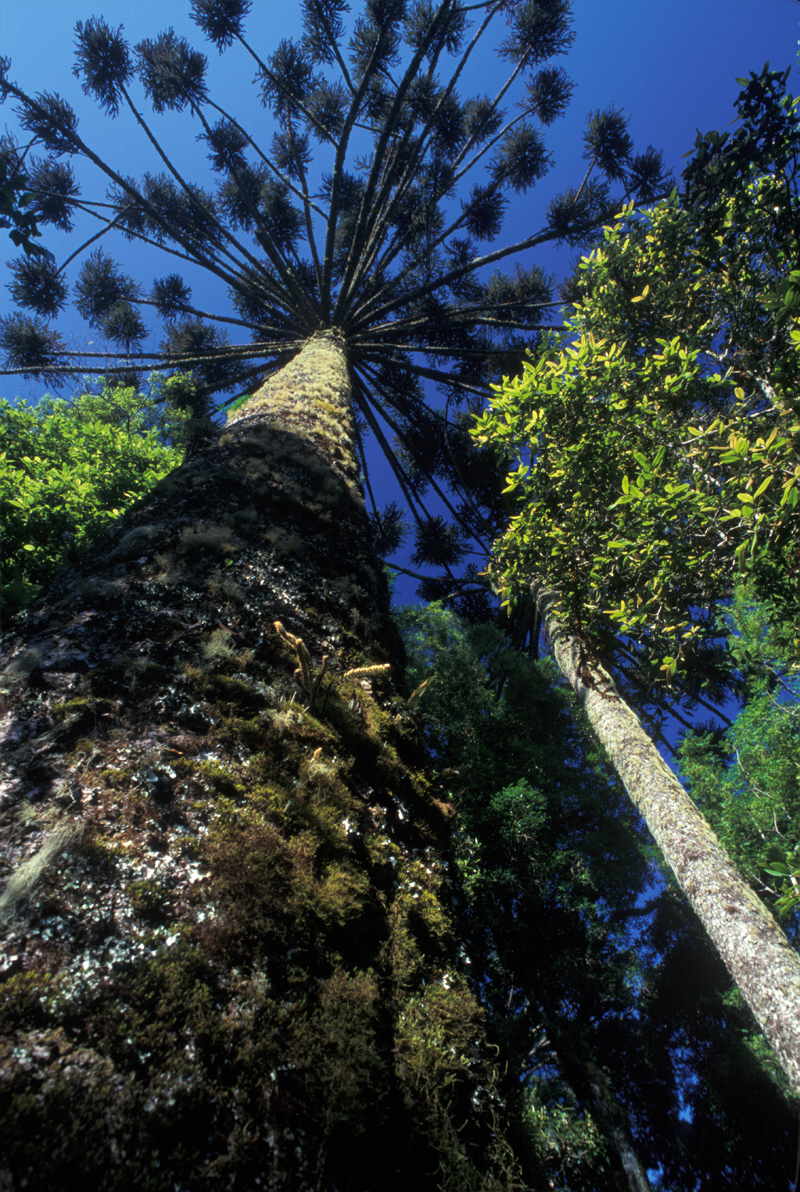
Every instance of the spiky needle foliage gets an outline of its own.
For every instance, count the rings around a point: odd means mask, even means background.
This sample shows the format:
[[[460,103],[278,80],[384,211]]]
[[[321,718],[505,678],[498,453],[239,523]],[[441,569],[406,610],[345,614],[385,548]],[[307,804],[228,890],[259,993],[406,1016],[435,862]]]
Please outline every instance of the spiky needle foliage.
[[[129,108],[159,159],[159,169],[135,181],[97,155],[80,137],[75,111],[56,93],[29,95],[8,79],[9,62],[2,62],[0,89],[15,99],[22,140],[3,139],[0,154],[18,167],[27,162],[39,220],[69,231],[76,211],[89,213],[99,223],[94,235],[61,264],[35,256],[12,264],[11,296],[29,313],[12,313],[0,326],[6,372],[55,380],[69,373],[165,367],[192,373],[194,412],[205,415],[290,359],[311,333],[336,327],[344,338],[361,432],[371,430],[387,456],[423,534],[420,560],[450,564],[464,556],[464,533],[447,532],[426,513],[422,494],[437,475],[464,497],[455,514],[470,534],[478,529],[475,501],[467,497],[469,456],[453,405],[478,403],[503,349],[519,358],[528,334],[544,320],[554,284],[536,264],[487,277],[488,267],[552,239],[581,245],[617,205],[597,171],[625,184],[625,196],[650,201],[662,185],[661,156],[651,149],[634,157],[624,118],[615,110],[591,115],[583,141],[589,167],[581,184],[550,202],[543,225],[522,240],[498,246],[510,190],[522,194],[544,175],[551,162],[541,129],[564,112],[573,84],[551,60],[567,51],[573,40],[569,0],[365,0],[354,20],[343,0],[302,0],[302,34],[262,58],[244,36],[250,0],[191,0],[191,18],[221,53],[237,43],[254,61],[261,102],[273,119],[271,140],[249,132],[206,88],[206,58],[172,30],[132,47],[100,17],[77,23],[75,76],[111,119]],[[198,120],[217,188],[213,192],[188,180],[166,151],[130,89],[137,79],[155,113],[189,112]],[[84,261],[73,292],[78,312],[118,350],[103,354],[71,353],[47,319],[58,314],[69,299],[65,268],[81,254]],[[115,263],[104,247],[110,232],[168,254],[172,268],[146,290]],[[461,86],[483,40],[491,40],[508,74],[494,96],[461,97]],[[196,307],[184,275],[187,262],[213,273],[229,297],[210,313]],[[108,182],[103,202],[82,197],[71,159],[90,161]],[[165,335],[156,354],[143,351],[148,306],[165,321]],[[441,386],[448,403],[440,413],[426,404],[423,381]],[[385,427],[403,449],[394,451]]]

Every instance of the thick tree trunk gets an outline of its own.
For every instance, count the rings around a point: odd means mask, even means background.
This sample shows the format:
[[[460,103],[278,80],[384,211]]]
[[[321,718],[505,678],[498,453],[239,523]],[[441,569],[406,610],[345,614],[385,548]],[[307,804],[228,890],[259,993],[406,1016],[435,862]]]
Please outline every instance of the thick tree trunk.
[[[399,689],[402,648],[390,625],[386,584],[372,553],[353,448],[346,359],[334,335],[319,335],[241,409],[219,440],[175,471],[69,570],[4,642],[0,803],[4,889],[0,902],[0,1183],[10,1188],[189,1189],[194,1187],[304,1189],[506,1188],[514,1183],[514,1165],[499,1127],[495,1077],[482,1043],[480,1012],[456,963],[445,858],[451,810],[431,799]]]
[[[578,639],[555,612],[559,594],[535,579],[532,590],[559,667],[575,691],[611,761],[685,893],[776,1054],[795,1092],[800,1092],[800,960],[772,916],[745,881],[711,829],[642,728],[637,717],[620,696],[611,676],[599,665],[585,656]]]

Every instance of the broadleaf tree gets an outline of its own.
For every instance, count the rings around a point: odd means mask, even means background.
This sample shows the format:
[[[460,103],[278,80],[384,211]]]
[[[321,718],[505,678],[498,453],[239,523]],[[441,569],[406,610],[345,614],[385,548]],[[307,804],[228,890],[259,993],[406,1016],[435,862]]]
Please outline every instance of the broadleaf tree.
[[[447,860],[452,809],[431,790],[405,698],[401,644],[388,618],[388,594],[358,481],[364,435],[396,435],[415,465],[415,476],[390,448],[387,456],[420,527],[425,558],[459,555],[459,538],[428,517],[418,493],[445,452],[448,413],[429,408],[419,386],[427,378],[470,400],[498,352],[535,327],[551,288],[535,264],[485,282],[480,271],[550,239],[583,240],[617,205],[595,168],[645,199],[661,188],[658,154],[634,155],[620,113],[591,117],[584,149],[590,168],[582,184],[551,204],[538,233],[496,248],[508,189],[525,191],[549,162],[541,127],[563,110],[571,85],[552,61],[573,38],[566,0],[415,3],[369,0],[352,20],[340,0],[306,0],[302,37],[261,56],[245,37],[246,0],[193,0],[193,19],[220,52],[234,48],[253,67],[273,136],[251,135],[206,89],[204,56],[171,30],[129,49],[121,33],[95,17],[76,26],[78,78],[113,120],[128,112],[152,147],[156,167],[138,183],[83,142],[75,113],[57,93],[30,96],[3,70],[2,93],[15,104],[21,140],[3,140],[6,159],[29,168],[38,217],[67,229],[79,216],[90,224],[75,285],[77,311],[110,342],[109,353],[70,352],[48,319],[64,308],[74,244],[62,266],[24,260],[12,266],[12,295],[23,310],[2,322],[6,371],[48,380],[95,373],[129,382],[154,366],[188,375],[182,399],[198,427],[185,460],[62,574],[5,639],[6,886],[0,898],[6,953],[19,959],[2,986],[5,1163],[15,1180],[195,1188],[212,1177],[249,1186],[489,1189],[525,1187],[524,1156],[515,1153],[479,1004],[459,961]],[[157,139],[158,116],[190,112],[203,131],[216,191],[188,180]],[[508,78],[494,98],[460,98],[461,74],[495,29]],[[146,291],[108,253],[113,234],[168,257],[168,271]],[[222,288],[219,311],[198,308],[180,271],[190,264],[209,271]],[[95,167],[109,193],[84,199],[74,161]],[[142,351],[150,308],[167,322],[159,352]],[[208,428],[209,415],[228,399],[234,408],[223,434]],[[156,115],[145,118],[138,85]],[[311,167],[312,145],[328,163]]]
[[[717,633],[716,608],[732,595],[736,575],[747,570],[797,618],[796,553],[800,428],[796,407],[797,339],[790,313],[775,299],[796,260],[798,138],[796,105],[790,96],[773,103],[787,76],[765,71],[747,81],[738,104],[750,166],[747,177],[711,194],[705,143],[687,172],[688,190],[683,204],[675,194],[646,216],[622,212],[597,251],[582,262],[582,294],[564,333],[550,340],[517,378],[507,379],[476,428],[480,441],[518,454],[506,490],[517,505],[510,527],[497,546],[495,569],[508,594],[532,587],[556,656],[671,866],[785,1067],[794,1088],[800,1088],[800,963],[764,904],[758,900],[625,703],[610,674],[618,661],[652,682],[691,670],[701,679]]]

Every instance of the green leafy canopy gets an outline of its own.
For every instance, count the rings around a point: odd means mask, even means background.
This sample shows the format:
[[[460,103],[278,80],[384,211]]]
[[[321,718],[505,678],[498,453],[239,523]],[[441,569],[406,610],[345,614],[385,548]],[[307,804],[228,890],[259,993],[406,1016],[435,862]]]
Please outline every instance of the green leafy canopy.
[[[681,770],[689,781],[692,794],[759,895],[786,918],[793,935],[797,936],[799,898],[797,881],[800,870],[800,768],[798,762],[800,739],[800,668],[796,663],[795,629],[772,604],[755,599],[753,581],[738,583],[729,609],[724,613],[722,626],[729,634],[729,649],[746,682],[747,699],[730,729],[723,733],[701,728],[683,738],[679,753]]]
[[[716,606],[730,598],[736,576],[751,571],[767,594],[782,590],[791,605],[800,498],[800,406],[796,397],[800,364],[800,330],[794,310],[777,301],[796,264],[797,173],[785,163],[785,174],[761,173],[755,166],[710,197],[691,187],[682,202],[676,193],[645,214],[625,210],[605,232],[601,246],[580,262],[580,298],[562,336],[553,336],[516,378],[505,379],[476,428],[478,441],[517,458],[505,488],[515,508],[512,524],[496,546],[494,570],[509,600],[537,573],[559,588],[572,622],[606,644],[623,634],[636,648],[637,664],[667,682],[716,638]],[[796,102],[783,103],[786,140],[798,145]]]
[[[124,508],[148,492],[154,483],[180,463],[188,415],[170,406],[164,395],[170,383],[153,376],[150,390],[144,394],[131,387],[104,387],[97,393],[85,393],[71,402],[45,397],[35,407],[0,401],[0,517],[3,527],[0,566],[3,608],[7,614],[29,601],[72,555],[118,517]]]

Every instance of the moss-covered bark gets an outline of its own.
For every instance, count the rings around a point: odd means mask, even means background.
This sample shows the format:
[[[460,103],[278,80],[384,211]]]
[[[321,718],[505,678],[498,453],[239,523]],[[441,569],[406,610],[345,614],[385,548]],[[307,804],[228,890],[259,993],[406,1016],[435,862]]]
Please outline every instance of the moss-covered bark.
[[[0,814],[2,873],[0,964],[0,1171],[4,1187],[156,1190],[194,1187],[305,1189],[509,1188],[518,1185],[499,1121],[501,1106],[482,1037],[481,1014],[456,963],[446,860],[450,809],[431,798],[402,693],[402,649],[390,625],[386,584],[371,552],[352,444],[346,359],[334,335],[320,335],[243,407],[221,437],[168,477],[66,574],[4,640]]]

